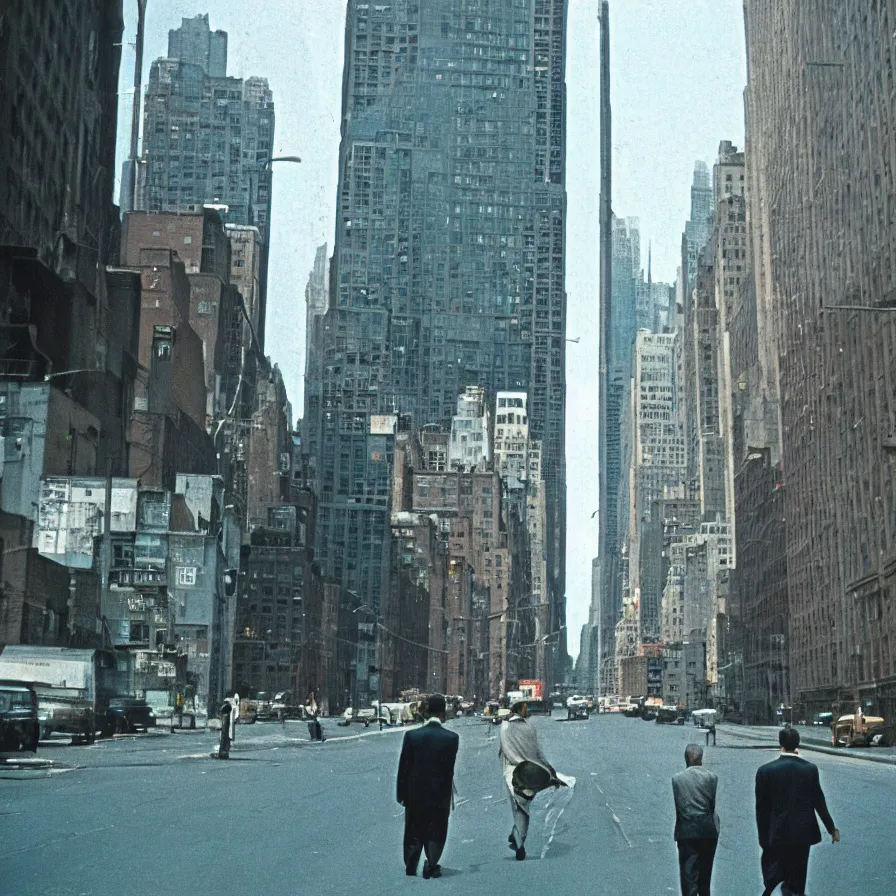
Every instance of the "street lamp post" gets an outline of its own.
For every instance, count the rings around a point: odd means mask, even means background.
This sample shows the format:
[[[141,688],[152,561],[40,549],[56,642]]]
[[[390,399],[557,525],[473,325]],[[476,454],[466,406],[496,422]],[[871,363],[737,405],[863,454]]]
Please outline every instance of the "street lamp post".
[[[382,617],[365,604],[353,609],[353,613],[364,612],[368,614],[374,618],[374,629],[376,633],[375,648],[378,693],[377,702],[379,731],[382,731],[383,722],[382,703],[382,661],[383,649],[382,638],[380,634],[384,629]]]

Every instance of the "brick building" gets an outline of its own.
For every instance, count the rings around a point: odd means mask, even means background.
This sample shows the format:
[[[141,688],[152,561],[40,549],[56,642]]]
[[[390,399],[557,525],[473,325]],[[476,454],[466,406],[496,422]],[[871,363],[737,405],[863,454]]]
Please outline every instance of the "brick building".
[[[183,20],[180,28],[169,31],[168,55],[153,62],[146,91],[143,133],[143,153],[138,184],[137,208],[147,211],[198,211],[208,202],[221,208],[225,223],[242,226],[236,239],[258,253],[258,259],[249,259],[240,269],[253,272],[259,289],[242,291],[263,353],[269,217],[271,204],[271,160],[275,120],[273,98],[265,78],[234,78],[226,75],[226,32],[209,30],[208,14]]]
[[[71,573],[40,556],[31,546],[42,476],[122,474],[128,470],[127,434],[128,406],[136,372],[139,284],[133,272],[107,269],[117,259],[118,219],[112,201],[119,59],[122,29],[121,4],[115,0],[51,3],[38,1],[4,8],[0,39],[0,293],[0,432],[4,440],[0,524],[3,558],[0,597],[0,639],[6,642],[98,646],[101,636],[100,606],[70,599],[90,574]]]

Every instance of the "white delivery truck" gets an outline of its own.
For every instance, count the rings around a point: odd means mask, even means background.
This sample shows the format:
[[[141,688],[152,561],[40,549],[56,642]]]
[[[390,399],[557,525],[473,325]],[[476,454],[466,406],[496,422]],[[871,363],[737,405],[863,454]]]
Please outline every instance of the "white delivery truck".
[[[38,696],[38,713],[41,739],[48,739],[55,734],[63,734],[74,740],[92,742],[101,728],[108,700],[115,692],[114,684],[116,664],[112,651],[21,645],[11,645],[0,648],[0,678],[31,682]]]

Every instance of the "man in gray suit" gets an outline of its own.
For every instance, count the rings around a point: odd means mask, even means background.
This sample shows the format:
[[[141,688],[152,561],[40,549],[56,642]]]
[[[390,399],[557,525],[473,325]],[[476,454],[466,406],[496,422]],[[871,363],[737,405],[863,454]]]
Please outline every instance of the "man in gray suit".
[[[686,769],[672,777],[672,785],[676,810],[676,821],[674,835],[677,845],[679,857],[680,881],[682,896],[710,896],[710,886],[713,862],[718,840],[720,826],[716,810],[717,776],[702,766],[703,749],[695,744],[689,744],[685,751]]]

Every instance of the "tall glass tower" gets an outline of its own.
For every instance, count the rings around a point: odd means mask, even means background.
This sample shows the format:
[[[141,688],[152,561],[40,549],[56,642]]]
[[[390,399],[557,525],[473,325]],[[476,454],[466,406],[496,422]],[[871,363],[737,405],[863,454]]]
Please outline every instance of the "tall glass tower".
[[[564,627],[565,473],[565,294],[564,285],[565,163],[565,0],[404,0],[379,4],[348,0],[339,183],[330,303],[323,327],[322,370],[307,387],[306,428],[319,497],[318,558],[324,570],[377,608],[384,586],[391,466],[391,425],[449,424],[466,386],[483,386],[492,400],[498,390],[527,391],[532,438],[543,440],[548,502],[548,570],[552,632]]]

